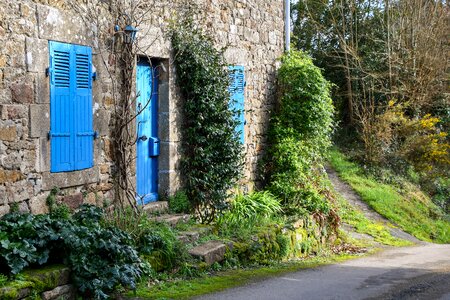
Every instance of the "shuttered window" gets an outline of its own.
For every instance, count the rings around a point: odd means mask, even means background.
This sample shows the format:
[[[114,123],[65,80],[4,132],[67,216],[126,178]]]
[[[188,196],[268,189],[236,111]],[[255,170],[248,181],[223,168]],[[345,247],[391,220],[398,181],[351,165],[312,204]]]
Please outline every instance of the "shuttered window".
[[[244,66],[229,66],[230,86],[230,106],[232,110],[236,112],[235,117],[239,122],[238,127],[237,125],[236,130],[239,134],[240,140],[243,145],[245,142],[245,133],[244,129],[245,125],[245,110],[244,112],[245,104],[245,77]]]
[[[49,135],[51,146],[51,172],[62,172],[86,169],[93,166],[93,141],[95,134],[93,130],[92,80],[92,55],[91,48],[83,46],[50,41],[49,45],[50,53],[50,66],[49,70],[50,78],[50,130]]]

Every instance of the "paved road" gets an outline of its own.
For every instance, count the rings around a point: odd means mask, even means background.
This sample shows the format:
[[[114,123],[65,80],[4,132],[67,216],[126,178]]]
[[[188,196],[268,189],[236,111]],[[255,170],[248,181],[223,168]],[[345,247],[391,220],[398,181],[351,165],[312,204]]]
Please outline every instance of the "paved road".
[[[225,299],[285,300],[294,299],[382,299],[427,299],[450,300],[450,245],[425,244],[413,247],[389,249],[372,256],[349,261],[343,263],[305,270],[283,275],[280,277],[268,279],[218,293],[204,296],[197,299],[212,299],[216,300]]]

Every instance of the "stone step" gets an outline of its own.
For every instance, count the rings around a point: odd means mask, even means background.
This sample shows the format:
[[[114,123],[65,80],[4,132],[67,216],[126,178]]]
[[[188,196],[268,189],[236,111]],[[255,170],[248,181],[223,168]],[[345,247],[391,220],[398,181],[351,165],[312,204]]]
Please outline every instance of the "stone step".
[[[194,243],[198,241],[200,237],[200,233],[197,231],[182,231],[184,232],[179,232],[178,236],[178,240],[182,242],[184,244]]]
[[[195,225],[192,227],[188,229],[190,230],[183,231],[178,233],[178,238],[182,243],[187,244],[192,244],[196,242],[202,237],[206,236],[212,232],[212,227],[203,225]]]
[[[216,262],[223,261],[226,253],[227,249],[232,249],[232,243],[226,244],[221,241],[209,241],[204,244],[200,245],[189,250],[189,254],[196,258],[201,260],[205,262],[206,264],[211,265]]]
[[[155,201],[157,202],[153,202],[146,204],[143,208],[144,212],[145,212],[150,215],[155,214],[163,214],[168,212],[169,208],[168,202],[166,201]]]
[[[191,218],[191,216],[186,214],[167,214],[165,215],[157,216],[153,218],[151,218],[157,222],[163,222],[168,224],[173,227],[180,223],[188,223]]]

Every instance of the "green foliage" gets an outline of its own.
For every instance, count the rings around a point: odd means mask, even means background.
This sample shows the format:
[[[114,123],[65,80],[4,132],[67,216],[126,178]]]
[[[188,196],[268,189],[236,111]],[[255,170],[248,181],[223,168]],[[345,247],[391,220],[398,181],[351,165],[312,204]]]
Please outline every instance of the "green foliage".
[[[28,214],[11,213],[0,219],[0,265],[2,270],[8,270],[12,274],[19,274],[26,266],[42,265],[50,261],[66,263],[72,270],[73,281],[83,295],[97,299],[107,299],[107,293],[120,285],[131,288],[135,287],[136,279],[140,277],[145,266],[139,258],[133,242],[129,235],[116,228],[102,226],[104,216],[102,211],[96,207],[84,205],[72,218],[57,218],[52,214],[35,216]]]
[[[191,209],[191,207],[188,196],[187,195],[184,191],[179,191],[174,195],[168,198],[169,206],[170,210],[175,213],[189,213]]]
[[[0,288],[4,286],[7,282],[8,281],[8,277],[2,274],[0,274]]]
[[[281,99],[277,110],[271,121],[269,159],[268,169],[269,175],[268,188],[273,194],[281,199],[285,212],[289,214],[307,215],[313,213],[330,214],[330,207],[327,197],[327,189],[323,182],[322,164],[324,150],[331,145],[330,137],[333,127],[333,114],[334,110],[329,93],[330,85],[323,77],[320,71],[313,63],[310,57],[300,52],[294,51],[282,57],[282,64],[278,76]]]
[[[186,252],[183,246],[179,241],[173,229],[168,225],[164,223],[159,223],[149,220],[145,212],[140,211],[137,213],[130,208],[115,211],[106,218],[106,222],[109,226],[119,228],[130,235],[133,240],[137,250],[142,256],[156,271],[171,270],[181,264],[185,258]]]
[[[70,212],[71,214],[70,208],[64,203],[57,203],[56,198],[56,197],[60,190],[58,188],[54,187],[50,192],[50,193],[46,200],[46,204],[48,207],[52,218],[57,219],[68,219],[70,216]]]
[[[363,213],[355,208],[351,205],[342,197],[338,197],[337,204],[339,208],[338,211],[342,221],[354,227],[357,232],[367,234],[373,237],[375,241],[385,245],[398,246],[408,246],[412,244],[408,241],[393,237],[390,233],[388,229],[381,223],[377,223],[366,218]]]
[[[241,263],[248,264],[258,264],[265,265],[280,261],[287,256],[289,248],[289,238],[282,233],[282,227],[274,224],[269,225],[258,228],[256,233],[252,235],[250,239],[243,240],[242,239],[234,245],[233,252],[238,258]]]
[[[216,49],[210,37],[195,25],[192,16],[187,16],[172,26],[171,33],[172,46],[175,52],[174,59],[177,75],[177,83],[182,93],[184,102],[182,106],[184,117],[183,132],[181,169],[185,179],[185,191],[202,222],[207,223],[213,221],[217,213],[226,208],[227,204],[228,192],[236,183],[240,176],[242,167],[242,146],[235,128],[238,124],[238,120],[233,117],[236,112],[229,109],[229,74],[222,52]]]
[[[265,191],[263,192],[256,192],[246,195],[238,194],[230,203],[230,209],[218,218],[218,224],[222,231],[233,233],[231,232],[237,233],[242,228],[252,228],[257,224],[261,224],[266,220],[276,215],[281,212],[281,206],[279,200],[274,197],[270,192]]]
[[[405,182],[401,185],[395,185],[393,180],[390,184],[381,183],[372,176],[367,174],[364,170],[355,163],[351,162],[341,153],[334,149],[330,154],[330,162],[343,180],[350,184],[355,191],[376,211],[411,234],[422,240],[443,243],[450,243],[450,222],[446,221],[438,207],[432,203],[431,199],[413,185]]]

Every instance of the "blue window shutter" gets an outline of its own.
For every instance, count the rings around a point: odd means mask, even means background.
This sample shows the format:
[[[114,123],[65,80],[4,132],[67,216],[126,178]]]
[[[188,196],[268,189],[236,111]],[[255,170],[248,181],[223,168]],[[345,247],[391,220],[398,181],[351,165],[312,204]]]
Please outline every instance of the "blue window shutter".
[[[235,118],[240,121],[236,129],[239,134],[241,144],[245,144],[245,107],[245,71],[244,66],[230,66],[229,69],[231,82],[230,87],[230,106],[232,110],[236,112]]]
[[[93,127],[91,67],[92,61],[91,49],[87,47],[50,41],[49,45],[50,53],[50,106],[51,168],[51,172],[61,172],[85,169],[93,166]]]
[[[73,84],[75,92],[74,103],[74,114],[75,118],[74,129],[75,133],[74,138],[74,161],[76,170],[79,170],[89,168],[93,166],[93,140],[94,138],[93,123],[92,86],[91,75],[92,53],[90,48],[81,46],[77,46],[73,45],[73,53],[74,67],[72,68],[74,81]]]
[[[73,111],[72,103],[71,99],[72,95],[71,90],[71,67],[71,52],[70,45],[54,42],[50,42],[49,46],[50,50],[50,67],[51,71],[50,86],[50,111],[51,119],[50,124],[51,134],[51,172],[61,172],[73,170],[74,166],[73,161],[73,150],[71,146],[71,141],[73,137],[73,121],[71,112]]]

